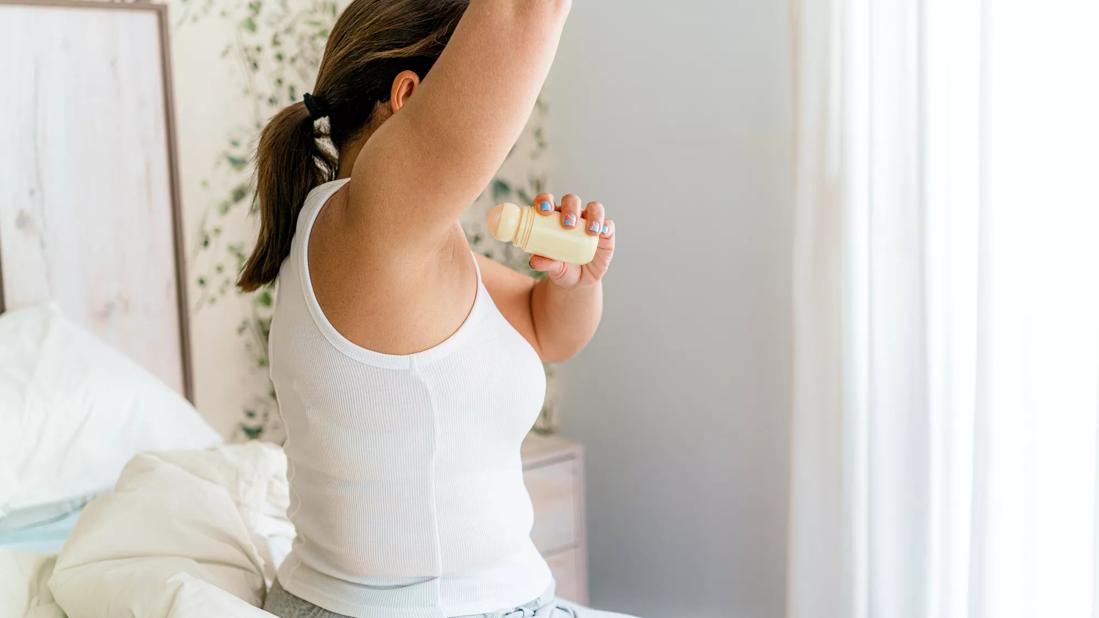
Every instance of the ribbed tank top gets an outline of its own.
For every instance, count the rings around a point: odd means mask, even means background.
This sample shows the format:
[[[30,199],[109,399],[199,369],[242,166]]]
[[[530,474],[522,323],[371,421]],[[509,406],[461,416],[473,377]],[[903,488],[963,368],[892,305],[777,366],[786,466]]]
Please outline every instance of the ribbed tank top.
[[[291,495],[289,516],[298,531],[292,550],[278,571],[279,581],[287,591],[326,609],[358,618],[436,618],[483,613],[520,605],[538,597],[554,584],[548,566],[531,542],[532,506],[522,478],[520,444],[535,420],[544,399],[546,377],[534,348],[504,319],[485,289],[478,268],[476,298],[467,318],[447,340],[425,351],[402,356],[368,350],[343,337],[326,318],[313,293],[307,263],[309,233],[324,203],[347,181],[343,178],[313,188],[302,207],[289,256],[281,265],[269,342],[271,375],[287,437],[285,444]]]

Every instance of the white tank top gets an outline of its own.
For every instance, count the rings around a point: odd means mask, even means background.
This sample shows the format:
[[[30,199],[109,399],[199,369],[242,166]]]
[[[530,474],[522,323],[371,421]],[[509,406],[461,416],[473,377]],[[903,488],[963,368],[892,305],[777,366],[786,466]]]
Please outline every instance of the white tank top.
[[[531,542],[532,506],[522,478],[520,445],[543,405],[545,374],[535,351],[498,311],[477,273],[476,301],[464,322],[451,337],[426,351],[405,355],[382,354],[351,343],[329,323],[314,296],[307,265],[309,231],[326,200],[347,181],[343,179],[322,184],[310,192],[301,211],[289,257],[281,265],[269,342],[271,375],[287,437],[285,445],[291,494],[289,514],[298,532],[292,551],[278,571],[279,581],[287,591],[328,610],[361,618],[434,618],[483,613],[520,605],[538,597],[554,584],[548,566]]]

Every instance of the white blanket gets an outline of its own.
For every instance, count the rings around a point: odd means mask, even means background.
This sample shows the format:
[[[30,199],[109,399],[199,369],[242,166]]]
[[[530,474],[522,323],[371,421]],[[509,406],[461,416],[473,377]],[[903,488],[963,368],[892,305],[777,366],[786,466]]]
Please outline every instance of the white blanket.
[[[63,618],[64,614],[54,601],[47,584],[55,562],[55,556],[16,552],[0,553],[0,616],[7,618]]]
[[[95,618],[144,618],[271,617],[259,607],[281,561],[289,549],[295,531],[285,516],[288,500],[285,459],[280,448],[267,444],[255,443],[202,450],[137,455],[126,465],[113,492],[89,503],[60,553],[55,557],[10,553],[0,556],[0,616]]]

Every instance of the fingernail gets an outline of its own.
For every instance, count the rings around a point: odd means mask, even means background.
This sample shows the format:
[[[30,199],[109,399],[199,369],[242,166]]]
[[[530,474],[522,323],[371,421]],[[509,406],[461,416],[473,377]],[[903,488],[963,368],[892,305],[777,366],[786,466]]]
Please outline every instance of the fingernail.
[[[548,211],[552,210],[553,206],[552,205],[549,201],[543,201],[540,205],[540,209],[544,212],[548,212]]]
[[[594,222],[589,225],[589,231],[598,233],[600,230],[600,226],[598,222]]]
[[[602,234],[608,234],[609,232],[609,226],[607,225],[603,225],[602,230]]]
[[[576,216],[570,215],[569,215],[565,217],[564,222],[566,226],[574,226],[576,222],[575,217]]]

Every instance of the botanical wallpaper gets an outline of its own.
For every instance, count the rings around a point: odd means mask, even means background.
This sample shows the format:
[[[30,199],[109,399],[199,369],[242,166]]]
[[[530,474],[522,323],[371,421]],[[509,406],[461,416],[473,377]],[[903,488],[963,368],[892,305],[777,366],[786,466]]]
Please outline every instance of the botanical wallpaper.
[[[346,2],[315,0],[174,0],[171,4],[178,121],[180,125],[181,163],[187,229],[189,282],[198,407],[221,431],[234,439],[282,439],[274,393],[267,377],[266,341],[271,319],[273,289],[243,296],[234,287],[235,278],[255,239],[256,221],[252,214],[254,181],[252,159],[256,140],[268,117],[299,99],[312,85],[328,32]],[[487,209],[502,200],[529,204],[545,183],[543,160],[547,146],[544,125],[547,105],[540,100],[528,128],[494,181],[462,219],[474,249],[527,272],[525,255],[486,236],[482,225]],[[552,431],[552,395],[537,428]],[[225,105],[226,114],[211,113],[209,105]]]

